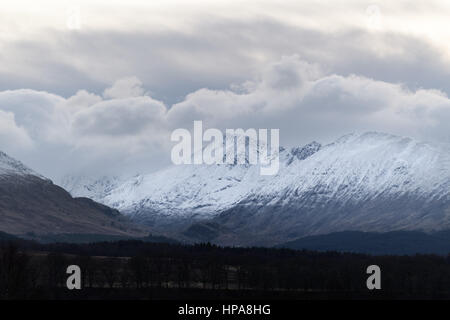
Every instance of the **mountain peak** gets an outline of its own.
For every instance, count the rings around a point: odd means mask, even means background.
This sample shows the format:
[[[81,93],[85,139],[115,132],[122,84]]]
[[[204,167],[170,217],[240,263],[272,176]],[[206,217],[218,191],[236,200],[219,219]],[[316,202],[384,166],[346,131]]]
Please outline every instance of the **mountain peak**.
[[[279,241],[286,238],[346,230],[437,230],[450,227],[449,205],[450,201],[450,153],[447,147],[419,141],[409,138],[376,132],[365,132],[348,134],[327,145],[322,146],[315,142],[280,153],[280,169],[278,174],[273,176],[260,176],[257,166],[188,165],[171,167],[139,178],[139,183],[134,179],[127,180],[108,192],[106,197],[97,200],[121,211],[140,222],[165,231],[168,224],[190,222],[207,219],[224,225],[242,235],[252,235],[248,241],[254,241],[253,236]]]
[[[21,162],[9,156],[5,153],[1,151],[0,152],[0,175],[18,174],[21,175],[34,175],[39,176],[38,174],[31,169],[27,167]]]

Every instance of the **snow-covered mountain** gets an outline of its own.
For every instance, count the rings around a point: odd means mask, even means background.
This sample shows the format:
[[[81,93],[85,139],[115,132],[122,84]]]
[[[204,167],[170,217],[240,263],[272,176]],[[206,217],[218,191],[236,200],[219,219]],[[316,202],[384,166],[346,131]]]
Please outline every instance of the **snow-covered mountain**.
[[[450,145],[420,142],[413,139],[375,132],[345,135],[334,142],[324,146],[314,142],[303,147],[288,149],[280,148],[280,169],[276,176],[263,176],[259,174],[259,167],[255,165],[189,165],[173,166],[153,174],[136,176],[104,192],[95,191],[91,196],[106,195],[96,200],[115,208],[143,223],[164,228],[168,222],[183,221],[188,224],[197,222],[196,231],[206,228],[202,221],[208,221],[208,232],[214,241],[229,244],[260,243],[276,243],[301,236],[347,230],[379,231],[402,230],[423,230],[428,231],[450,229]]]
[[[78,197],[86,197],[90,198],[95,201],[100,201],[110,194],[111,191],[118,187],[121,183],[126,181],[126,178],[122,178],[117,176],[104,176],[98,177],[83,175],[66,175],[60,180],[58,184],[62,186],[69,192],[73,195],[75,195]]]
[[[24,164],[17,160],[13,158],[12,158],[5,153],[0,151],[0,176],[17,175],[23,176],[25,175],[29,175],[38,176],[42,178],[43,176],[40,175],[24,165]]]
[[[40,239],[39,237],[54,234],[87,234],[133,236],[141,236],[145,234],[144,230],[129,221],[129,218],[124,217],[116,210],[86,198],[73,198],[67,191],[56,185],[50,180],[32,170],[19,161],[0,151],[0,230],[7,233]]]

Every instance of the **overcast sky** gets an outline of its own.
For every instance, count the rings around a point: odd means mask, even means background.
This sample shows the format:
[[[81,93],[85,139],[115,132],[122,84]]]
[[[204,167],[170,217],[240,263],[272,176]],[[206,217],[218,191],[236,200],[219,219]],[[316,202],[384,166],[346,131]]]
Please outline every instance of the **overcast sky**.
[[[326,143],[352,131],[380,131],[438,142],[450,142],[450,21],[450,1],[443,1],[228,1],[16,1],[0,3],[0,149],[19,159],[37,171],[54,179],[70,173],[101,174],[149,172],[167,164],[170,158],[170,133],[176,128],[192,128],[193,120],[204,120],[205,126],[221,128],[280,128],[281,143],[287,146],[301,145],[314,140]]]

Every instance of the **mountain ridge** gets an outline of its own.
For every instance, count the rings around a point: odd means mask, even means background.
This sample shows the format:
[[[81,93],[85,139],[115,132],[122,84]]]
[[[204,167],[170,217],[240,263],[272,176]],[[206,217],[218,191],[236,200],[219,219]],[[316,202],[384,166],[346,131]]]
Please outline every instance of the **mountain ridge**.
[[[21,235],[32,234],[37,236],[45,234],[72,233],[91,233],[119,235],[145,235],[144,229],[134,224],[126,217],[122,216],[118,210],[111,208],[87,198],[75,198],[62,188],[56,185],[50,180],[32,170],[19,161],[0,151],[0,231],[15,235]]]
[[[112,190],[100,201],[119,210],[140,223],[163,229],[172,228],[186,230],[191,224],[203,221],[210,221],[222,227],[213,242],[230,245],[250,245],[257,243],[268,245],[289,241],[299,237],[347,230],[370,231],[412,230],[435,231],[450,228],[450,149],[448,145],[422,142],[410,138],[375,132],[347,134],[331,143],[324,145],[314,142],[299,148],[286,149],[280,147],[280,170],[275,176],[260,176],[257,165],[187,165],[173,166],[149,175],[140,175],[126,181]],[[222,234],[223,230],[233,230],[233,232]]]

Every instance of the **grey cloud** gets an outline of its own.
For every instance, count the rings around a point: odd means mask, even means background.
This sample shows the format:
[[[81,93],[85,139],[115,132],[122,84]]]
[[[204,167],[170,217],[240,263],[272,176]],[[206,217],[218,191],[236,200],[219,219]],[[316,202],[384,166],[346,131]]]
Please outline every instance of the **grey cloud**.
[[[215,90],[205,88],[189,93],[183,101],[169,106],[143,92],[138,79],[130,78],[115,83],[104,92],[114,92],[122,98],[106,98],[83,90],[68,98],[40,91],[22,90],[0,92],[0,119],[9,129],[0,131],[0,142],[14,136],[20,137],[25,143],[28,136],[33,148],[23,148],[12,155],[17,155],[37,170],[54,178],[66,170],[82,170],[118,172],[151,171],[167,162],[170,157],[170,132],[178,127],[191,129],[194,120],[203,120],[205,127],[226,128],[279,128],[282,145],[291,146],[299,145],[315,140],[327,142],[351,131],[381,131],[435,141],[450,142],[448,126],[450,115],[450,101],[446,94],[437,90],[411,90],[406,86],[354,75],[346,76],[323,72],[318,66],[302,61],[298,55],[287,56],[264,67],[259,75],[245,81],[237,89]],[[8,152],[12,146],[1,146]]]
[[[252,84],[248,92],[240,93],[229,91],[200,90],[189,95],[185,101],[174,105],[168,113],[169,122],[184,122],[187,126],[192,120],[203,119],[211,126],[220,128],[241,126],[250,127],[279,128],[284,143],[293,144],[307,143],[309,139],[332,139],[341,134],[356,130],[369,130],[382,131],[424,139],[439,140],[449,142],[447,124],[445,120],[450,110],[450,101],[446,95],[436,90],[410,90],[405,86],[358,76],[327,75],[304,82],[293,90],[268,90],[264,84],[278,79],[277,70],[289,69],[293,72],[303,73],[298,63],[296,56],[283,59],[284,68],[279,68],[279,64],[274,64],[273,73],[269,72],[265,74],[268,78]],[[429,133],[433,131],[437,135],[433,138]],[[293,82],[297,84],[295,76]]]
[[[17,125],[14,114],[10,112],[7,112],[0,110],[0,145],[10,150],[17,151],[23,149],[27,149],[33,146],[32,140],[29,136],[27,132],[24,128]]]
[[[53,140],[64,135],[64,130],[60,130],[65,122],[64,110],[58,110],[59,105],[66,100],[58,95],[26,89],[19,90],[11,90],[0,92],[0,110],[13,113],[15,117],[15,121],[19,127],[26,128],[30,136],[36,137],[43,140]]]
[[[132,77],[128,77],[118,80],[114,83],[112,87],[105,89],[103,96],[106,98],[121,98],[136,97],[144,95],[144,90],[142,87],[142,83],[137,77],[133,76]]]
[[[425,88],[434,88],[450,93],[450,69],[443,53],[424,39],[392,33],[388,31],[381,33],[364,31],[357,29],[341,31],[331,30],[327,32],[293,26],[274,19],[263,17],[246,21],[220,18],[202,20],[191,26],[192,31],[174,30],[129,33],[125,32],[81,30],[74,33],[51,31],[42,39],[3,43],[2,58],[4,65],[0,72],[0,89],[21,88],[25,87],[52,92],[68,97],[80,89],[89,88],[90,92],[101,94],[104,87],[109,86],[112,80],[134,75],[144,82],[152,96],[170,105],[183,100],[187,94],[200,88],[227,89],[231,83],[240,83],[259,74],[266,64],[287,55],[299,54],[305,61],[319,64],[328,72],[345,76],[356,74],[382,81],[403,83],[412,89]]]
[[[154,100],[146,96],[144,97],[133,97],[103,101],[95,104],[77,113],[74,118],[74,130],[85,135],[111,135],[115,136],[126,135],[135,135],[141,132],[145,128],[149,126],[156,126],[160,127],[160,122],[165,113],[166,108],[161,102]]]

